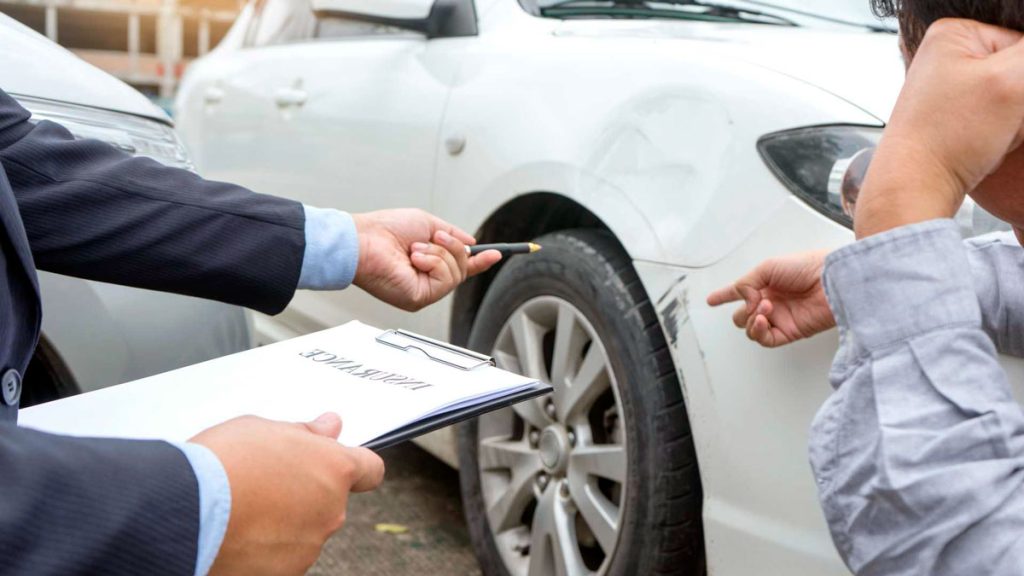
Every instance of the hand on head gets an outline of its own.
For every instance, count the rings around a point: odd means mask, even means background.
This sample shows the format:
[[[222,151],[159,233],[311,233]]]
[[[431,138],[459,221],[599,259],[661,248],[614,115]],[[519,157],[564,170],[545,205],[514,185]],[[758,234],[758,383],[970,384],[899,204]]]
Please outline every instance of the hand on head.
[[[285,575],[303,575],[316,560],[326,539],[343,526],[349,492],[371,491],[382,482],[384,471],[383,461],[374,453],[364,448],[347,448],[336,442],[342,425],[337,414],[326,414],[309,423],[283,423],[252,417],[237,418],[204,431],[190,440],[212,450],[226,470],[231,490],[231,512],[226,534],[210,574]]]
[[[859,197],[854,223],[858,237],[864,237],[896,227],[935,218],[951,217],[961,205],[964,195],[978,190],[975,200],[998,216],[1007,218],[1006,202],[1019,206],[1019,178],[1012,178],[1012,189],[994,190],[984,185],[1000,180],[993,177],[1009,154],[1018,148],[1024,135],[1024,46],[1021,33],[971,21],[946,19],[931,25],[910,65],[906,81],[876,154]],[[1024,206],[1011,211],[1024,215]],[[1013,225],[1024,224],[1007,217]]]
[[[487,270],[502,258],[499,252],[490,250],[472,257],[467,255],[465,246],[475,244],[475,239],[464,231],[426,212],[416,209],[396,209],[353,215],[360,241],[360,256],[354,283],[379,299],[405,310],[414,311],[440,300],[467,278]]]

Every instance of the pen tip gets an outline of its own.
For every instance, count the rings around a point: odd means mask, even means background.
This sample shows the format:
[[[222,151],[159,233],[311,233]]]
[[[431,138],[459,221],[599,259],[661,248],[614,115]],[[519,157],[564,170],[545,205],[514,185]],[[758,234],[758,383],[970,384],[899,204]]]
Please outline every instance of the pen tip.
[[[530,253],[534,253],[540,251],[542,248],[542,246],[538,244],[534,243],[529,243]]]

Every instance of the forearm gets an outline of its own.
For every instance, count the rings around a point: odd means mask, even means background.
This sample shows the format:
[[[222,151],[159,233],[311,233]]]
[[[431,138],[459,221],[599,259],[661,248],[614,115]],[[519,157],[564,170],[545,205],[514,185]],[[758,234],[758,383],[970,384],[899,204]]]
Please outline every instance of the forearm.
[[[1010,391],[990,339],[985,335],[964,248],[952,221],[934,221],[895,230],[842,249],[830,257],[825,273],[826,289],[840,329],[841,345],[830,377],[837,391],[818,414],[812,428],[811,457],[825,513],[836,544],[851,569],[858,574],[1011,574],[1024,562],[1024,550],[1015,533],[999,527],[1024,524],[1024,418]]]
[[[204,180],[189,172],[167,167],[148,159],[132,157],[96,140],[76,140],[64,128],[52,123],[29,124],[26,113],[8,96],[0,91],[0,161],[14,191],[36,264],[40,269],[91,279],[224,301],[272,313],[286,306],[298,284],[304,249],[304,212],[300,203],[264,195],[234,185]]]

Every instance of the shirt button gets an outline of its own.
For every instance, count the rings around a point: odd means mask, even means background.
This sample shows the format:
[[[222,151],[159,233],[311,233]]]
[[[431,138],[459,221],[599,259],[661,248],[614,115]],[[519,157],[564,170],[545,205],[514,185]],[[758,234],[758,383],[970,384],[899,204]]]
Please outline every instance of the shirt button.
[[[0,381],[0,390],[2,390],[2,395],[4,403],[10,406],[16,406],[20,398],[22,387],[22,378],[20,373],[14,369],[8,369],[3,375]]]

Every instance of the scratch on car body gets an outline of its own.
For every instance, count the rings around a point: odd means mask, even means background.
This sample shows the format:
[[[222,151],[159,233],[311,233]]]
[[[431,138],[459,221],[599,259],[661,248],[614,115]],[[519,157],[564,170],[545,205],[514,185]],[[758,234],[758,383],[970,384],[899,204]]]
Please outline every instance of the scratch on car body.
[[[663,326],[669,341],[669,345],[674,348],[678,341],[679,329],[688,322],[687,291],[684,284],[687,276],[684,274],[675,280],[658,301],[659,314],[661,317]]]
[[[675,280],[659,299],[657,307],[668,342],[676,363],[676,370],[683,389],[684,398],[689,402],[688,391],[681,361],[686,351],[679,349],[683,345],[680,341],[685,327],[690,321],[689,286],[686,282],[688,276],[684,274]],[[704,373],[708,374],[705,354],[698,340],[691,336],[687,341],[687,345],[692,345],[700,359]],[[711,395],[715,395],[712,388]]]

